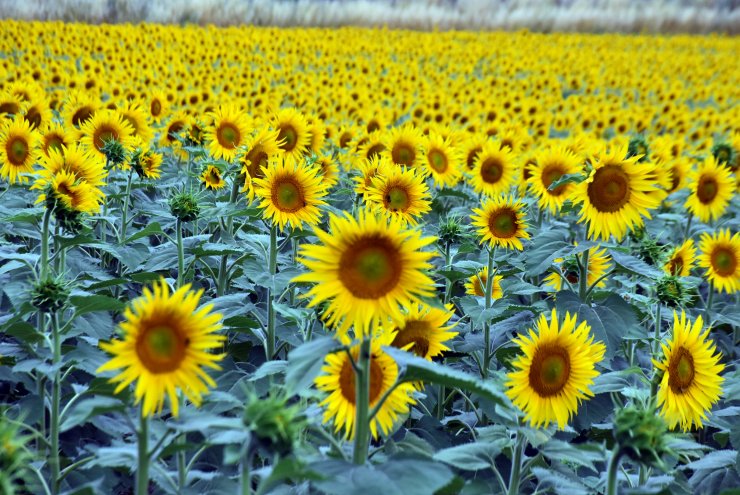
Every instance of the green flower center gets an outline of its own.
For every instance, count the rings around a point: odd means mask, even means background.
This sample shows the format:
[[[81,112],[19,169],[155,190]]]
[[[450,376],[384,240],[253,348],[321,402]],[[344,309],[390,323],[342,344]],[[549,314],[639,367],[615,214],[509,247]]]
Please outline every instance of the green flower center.
[[[394,186],[388,190],[384,199],[386,208],[391,211],[406,211],[410,205],[410,200],[409,195],[405,188],[396,186]]]
[[[273,205],[282,212],[293,213],[305,207],[306,203],[301,186],[291,178],[284,178],[277,181],[273,184],[271,197]]]
[[[180,364],[185,357],[187,347],[190,343],[189,339],[183,337],[178,330],[166,325],[158,325],[144,330],[137,340],[135,345],[137,353],[142,365],[149,371],[155,374],[171,372],[178,369]]]
[[[229,149],[233,149],[237,147],[241,138],[241,134],[234,124],[224,123],[217,129],[216,135],[219,143],[222,147]]]
[[[20,137],[15,137],[10,140],[7,145],[7,156],[10,163],[16,166],[24,165],[23,164],[28,156],[29,150],[28,144],[24,138]]]
[[[427,156],[430,165],[435,171],[439,173],[443,173],[448,169],[448,163],[445,154],[438,150],[434,149],[429,151]]]
[[[539,396],[543,397],[547,397],[555,395],[562,391],[567,383],[570,376],[570,357],[566,349],[556,344],[551,344],[547,345],[541,345],[536,351],[532,359],[532,363],[530,367],[529,378],[530,385]]]
[[[731,276],[736,270],[738,262],[733,251],[723,247],[715,249],[712,253],[711,260],[712,267],[716,273],[722,276]]]
[[[494,237],[504,239],[514,237],[517,233],[519,225],[516,212],[508,208],[504,208],[492,214],[489,220],[489,228]]]
[[[341,257],[339,265],[339,278],[350,293],[361,299],[378,299],[386,295],[396,287],[401,277],[402,269],[402,259],[398,248],[388,239],[378,234],[360,238],[347,248]]]

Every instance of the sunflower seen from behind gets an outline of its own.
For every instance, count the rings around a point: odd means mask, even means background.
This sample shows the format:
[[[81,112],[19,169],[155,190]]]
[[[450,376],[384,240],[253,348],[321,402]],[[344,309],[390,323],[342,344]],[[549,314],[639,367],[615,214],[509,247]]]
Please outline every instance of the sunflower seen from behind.
[[[523,250],[522,240],[530,237],[527,231],[528,226],[524,219],[524,203],[511,197],[502,196],[498,198],[486,200],[480,208],[473,208],[472,225],[477,227],[477,232],[481,239],[481,243],[488,243],[491,247],[498,246],[509,249]]]
[[[730,294],[740,291],[740,233],[731,234],[729,228],[712,234],[705,233],[701,234],[699,249],[701,253],[698,259],[699,266],[706,269],[706,276],[718,291]]]
[[[325,407],[323,419],[324,424],[332,421],[336,432],[344,431],[344,437],[349,440],[354,439],[356,414],[355,372],[347,352],[337,352],[328,355],[322,368],[322,374],[314,380],[316,387],[328,395],[320,404]],[[397,364],[388,354],[383,351],[382,346],[390,346],[394,335],[386,331],[373,336],[370,352],[369,369],[369,403],[370,409],[374,408],[380,400],[394,385],[399,373]],[[385,435],[390,434],[399,417],[408,413],[411,405],[416,402],[412,395],[415,389],[411,383],[401,383],[391,392],[370,423],[370,431],[373,437],[377,439],[380,431]],[[354,344],[348,349],[352,359],[357,362],[361,344]],[[351,345],[350,340],[346,336],[341,339],[344,345]]]
[[[588,178],[583,182],[576,185],[571,198],[574,203],[582,205],[579,222],[588,222],[588,238],[607,240],[612,236],[620,242],[628,232],[644,225],[644,217],[650,218],[650,210],[658,207],[663,197],[652,193],[658,189],[658,185],[651,179],[654,166],[648,163],[637,163],[639,155],[626,158],[626,146],[614,146],[610,152],[604,152],[599,155]]]
[[[691,176],[689,186],[690,194],[685,203],[686,208],[703,222],[713,221],[721,217],[727,209],[729,203],[735,192],[736,186],[731,170],[723,164],[719,164],[712,155],[708,155]]]
[[[33,173],[33,165],[36,160],[37,149],[39,142],[39,135],[22,117],[16,116],[12,121],[8,121],[4,127],[0,127],[0,176],[12,184],[29,182],[26,174]]]
[[[300,248],[298,262],[307,268],[308,272],[294,278],[293,282],[306,282],[316,284],[303,296],[310,299],[309,308],[328,301],[325,314],[328,324],[344,334],[353,325],[356,336],[367,335],[370,329],[378,326],[381,318],[402,318],[402,309],[434,293],[434,281],[425,273],[433,266],[428,262],[435,254],[421,249],[436,241],[434,237],[422,237],[419,231],[405,228],[401,220],[397,218],[385,219],[365,210],[361,210],[357,219],[345,212],[341,217],[330,213],[329,232],[313,228],[320,244],[303,244]]]
[[[691,270],[696,262],[696,247],[693,239],[687,239],[683,244],[674,248],[668,257],[668,260],[663,267],[664,271],[670,275],[684,277],[689,275]]]
[[[578,409],[579,404],[593,396],[590,388],[599,373],[594,366],[603,359],[606,348],[602,342],[594,342],[590,326],[584,321],[577,325],[576,316],[566,312],[563,322],[558,321],[557,311],[553,309],[549,320],[542,314],[538,320],[536,330],[529,329],[529,335],[521,335],[513,340],[522,353],[511,362],[515,370],[507,374],[506,393],[513,403],[524,412],[527,421],[534,427],[546,427],[551,423],[556,423],[559,429],[563,430]]]
[[[702,317],[698,316],[693,324],[682,310],[680,318],[674,310],[674,319],[671,339],[665,344],[661,344],[663,355],[662,361],[652,361],[662,375],[657,394],[657,401],[661,414],[672,429],[678,426],[684,431],[688,431],[694,426],[700,428],[713,404],[718,401],[722,392],[722,384],[724,380],[719,374],[724,370],[724,365],[719,362],[721,356],[716,351],[716,347],[709,339],[709,329],[704,330]]]
[[[365,196],[366,201],[369,207],[386,216],[399,218],[405,223],[416,225],[421,217],[431,210],[431,200],[427,186],[424,181],[425,177],[423,173],[410,168],[394,166],[386,168],[383,172],[374,176]]]
[[[447,304],[444,310],[436,307],[431,307],[421,304],[414,304],[403,310],[402,318],[395,321],[394,337],[390,345],[401,349],[405,349],[414,354],[425,359],[430,360],[450,348],[445,343],[454,338],[459,333],[451,330],[455,325],[447,325],[454,314],[454,308],[453,304]]]
[[[100,343],[100,348],[114,356],[96,371],[122,370],[109,381],[118,384],[114,393],[119,393],[132,383],[136,382],[134,394],[136,404],[142,402],[142,415],[149,416],[161,412],[167,397],[174,417],[179,413],[178,391],[182,392],[194,405],[199,406],[209,387],[215,387],[215,383],[203,368],[220,370],[218,363],[225,355],[210,352],[221,347],[226,337],[216,333],[221,327],[221,314],[211,312],[214,307],[210,304],[197,308],[203,291],[190,291],[190,283],[173,292],[162,278],[150,288],[145,288],[141,297],[131,302],[124,312],[125,321],[120,324],[122,338]]]

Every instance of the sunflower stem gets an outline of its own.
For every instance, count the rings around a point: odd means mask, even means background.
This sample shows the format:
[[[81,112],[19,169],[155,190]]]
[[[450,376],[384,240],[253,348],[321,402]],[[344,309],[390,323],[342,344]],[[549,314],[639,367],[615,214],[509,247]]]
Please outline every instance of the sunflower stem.
[[[50,421],[50,456],[49,460],[50,472],[50,487],[52,495],[56,495],[59,491],[60,471],[59,438],[61,387],[60,367],[62,358],[61,353],[61,338],[59,328],[59,320],[56,312],[51,316],[52,328],[52,348],[53,353],[52,364],[54,376],[53,375]]]
[[[364,465],[367,459],[370,435],[369,422],[369,403],[370,381],[371,337],[366,335],[361,342],[357,363],[358,370],[355,373],[355,401],[356,407],[354,449],[353,454],[353,463],[359,465]]]
[[[228,271],[227,267],[228,259],[228,255],[225,254],[221,257],[218,274],[218,278],[216,281],[216,285],[217,295],[220,296],[224,294],[228,280]],[[238,198],[239,186],[237,180],[233,180],[232,187],[229,199],[229,207],[235,204]],[[230,215],[226,220],[226,232],[230,237],[233,233],[233,215]]]
[[[714,295],[715,290],[713,282],[710,281],[708,295],[705,308],[705,315],[707,324],[711,324],[710,316],[713,303]]]
[[[182,221],[178,218],[176,221],[176,231],[177,239],[176,239],[178,259],[178,273],[177,278],[176,285],[178,289],[183,285],[184,279],[184,252],[182,226]]]
[[[251,470],[253,454],[253,450],[250,445],[241,461],[241,471],[240,475],[241,491],[241,495],[252,495],[251,474]],[[251,445],[251,439],[249,442]]]
[[[48,206],[45,210],[42,223],[41,238],[41,244],[40,273],[39,280],[44,282],[47,278],[49,270],[49,248],[50,226],[50,222],[52,211]]]
[[[485,294],[485,309],[489,309],[492,304],[492,293],[494,274],[494,270],[495,246],[489,248],[488,255],[488,263],[487,265],[488,273],[486,281]],[[481,373],[483,378],[487,377],[490,363],[491,353],[491,338],[490,333],[491,327],[487,320],[484,324],[484,352]]]
[[[525,441],[524,436],[521,432],[517,432],[516,442],[513,455],[511,473],[509,482],[508,495],[519,495],[520,476],[521,472],[523,451],[525,446]]]
[[[265,349],[267,361],[272,360],[274,355],[276,342],[275,335],[275,319],[274,296],[273,289],[268,287],[267,292],[267,335]],[[268,261],[271,278],[274,284],[274,276],[277,270],[277,226],[273,223],[270,230],[270,238],[269,257]]]
[[[149,462],[148,445],[148,419],[144,413],[142,405],[140,415],[140,427],[138,432],[138,457],[137,455],[138,464],[136,474],[136,495],[148,495],[149,476],[148,473]]]
[[[612,452],[612,456],[609,462],[607,476],[607,484],[606,495],[617,495],[618,474],[622,452],[620,445],[616,444]]]
[[[658,300],[656,311],[655,319],[654,342],[653,356],[658,360],[658,353],[660,349],[661,328],[662,324],[661,304]]]
[[[130,167],[125,191],[124,200],[121,219],[121,228],[119,238],[119,244],[123,244],[126,238],[127,227],[128,221],[128,212],[130,204],[131,186],[132,183],[133,167]]]
[[[450,279],[446,277],[445,283],[444,304],[448,304],[451,296],[451,289],[452,283]],[[450,266],[450,243],[446,241],[444,249],[444,254],[445,258],[444,267],[445,270],[449,270]]]
[[[582,260],[580,265],[579,284],[579,296],[581,300],[585,302],[588,292],[589,287],[588,282],[589,251],[587,248],[582,254]]]
[[[684,232],[684,241],[686,241],[689,237],[693,216],[690,212],[688,218]]]

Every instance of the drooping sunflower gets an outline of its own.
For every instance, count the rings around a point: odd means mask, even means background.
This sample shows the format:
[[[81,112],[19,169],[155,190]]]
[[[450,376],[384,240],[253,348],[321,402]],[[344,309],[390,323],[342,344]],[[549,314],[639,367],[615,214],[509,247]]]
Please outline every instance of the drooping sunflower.
[[[114,111],[108,110],[100,110],[90,119],[86,121],[80,130],[83,136],[80,142],[93,152],[104,158],[106,157],[103,148],[108,141],[113,140],[120,142],[125,148],[130,150],[132,143],[131,138],[133,133],[133,129],[128,122],[124,121],[120,114]]]
[[[267,166],[273,158],[282,153],[280,146],[281,142],[278,137],[279,132],[270,130],[266,125],[261,127],[254,135],[248,138],[244,146],[245,153],[241,158],[240,162],[242,166],[241,175],[244,179],[244,186],[241,192],[246,192],[250,202],[254,199],[254,190],[252,184],[252,179],[263,177],[263,168]]]
[[[485,266],[473,275],[465,282],[466,294],[473,295],[481,297],[485,297],[485,292],[488,279],[488,267]],[[496,275],[494,270],[494,277],[492,283],[492,288],[491,295],[493,300],[500,299],[503,295],[503,291],[500,284],[504,276]]]
[[[41,137],[41,151],[44,156],[48,157],[50,154],[50,150],[54,150],[61,151],[62,147],[68,147],[75,142],[73,135],[65,128],[62,125],[54,123],[49,126],[43,133]]]
[[[45,191],[38,198],[37,203],[45,202],[52,207],[61,207],[66,210],[90,214],[98,212],[105,195],[99,188],[79,179],[73,174],[65,170],[60,170],[48,180]]]
[[[686,208],[703,222],[714,220],[723,215],[735,191],[735,182],[730,169],[726,166],[717,162],[713,156],[709,154],[691,177],[689,187],[691,192],[685,204]]]
[[[455,337],[458,333],[450,330],[456,325],[446,325],[455,312],[451,304],[446,305],[446,310],[422,305],[413,304],[403,312],[402,318],[395,321],[394,337],[390,345],[402,349],[410,345],[407,350],[425,359],[430,360],[444,351],[450,349],[444,343]]]
[[[622,241],[627,232],[643,225],[645,217],[650,218],[649,210],[659,206],[663,197],[652,193],[659,187],[650,177],[655,166],[648,163],[637,163],[639,155],[629,158],[625,158],[627,151],[626,146],[612,148],[611,152],[605,152],[599,155],[587,180],[576,185],[571,198],[576,204],[581,204],[581,214],[579,222],[588,221],[588,235],[590,239],[600,238],[605,241],[614,236],[617,241]]]
[[[21,174],[32,173],[39,141],[38,133],[30,128],[30,124],[20,116],[16,116],[13,120],[8,122],[4,127],[0,128],[0,177],[12,183],[28,183],[28,178]]]
[[[137,404],[143,400],[142,413],[147,416],[161,412],[167,395],[174,416],[178,415],[179,409],[178,388],[194,405],[199,406],[209,387],[215,387],[215,383],[204,371],[204,367],[219,370],[218,361],[223,360],[224,354],[211,354],[212,349],[220,348],[226,337],[215,333],[222,327],[220,323],[221,315],[212,311],[212,304],[197,308],[203,290],[191,291],[189,283],[172,293],[165,280],[161,280],[150,289],[145,288],[141,297],[133,301],[124,313],[125,321],[119,325],[124,339],[100,343],[101,348],[114,356],[96,371],[123,370],[109,381],[119,384],[114,393],[118,393],[137,380],[134,396]]]
[[[580,402],[594,396],[589,389],[598,373],[594,366],[603,358],[606,348],[600,341],[594,344],[590,326],[584,320],[576,327],[576,315],[571,316],[567,311],[563,323],[558,322],[557,311],[553,309],[549,322],[543,314],[539,318],[536,332],[530,329],[528,336],[522,335],[513,340],[523,352],[511,363],[515,370],[509,373],[506,393],[513,403],[523,411],[527,420],[535,427],[547,426],[555,421],[560,429],[564,429],[571,417],[577,410]]]
[[[416,225],[419,218],[432,209],[428,188],[424,181],[424,175],[408,168],[395,166],[386,168],[382,173],[374,175],[364,197],[370,208],[386,216],[400,218],[405,223]]]
[[[286,108],[279,111],[273,119],[272,128],[278,132],[277,140],[286,160],[295,162],[306,153],[311,142],[310,130],[308,124],[304,115],[294,108]]]
[[[710,235],[706,233],[702,233],[699,247],[701,254],[698,259],[699,266],[706,269],[708,279],[718,290],[730,294],[740,291],[740,233],[731,234],[729,228]]]
[[[668,260],[664,266],[664,271],[670,275],[684,277],[689,275],[692,268],[696,261],[696,250],[693,239],[687,239],[681,246],[674,248],[669,256]]]
[[[501,143],[497,142],[488,142],[483,147],[475,160],[474,167],[470,175],[470,184],[476,192],[481,193],[489,197],[493,197],[503,194],[508,193],[515,180],[515,173],[517,169],[514,159],[514,155],[509,147],[505,147],[501,148]]]
[[[250,123],[245,113],[239,109],[236,105],[220,105],[218,110],[209,115],[213,121],[207,129],[205,133],[205,138],[209,152],[216,159],[222,158],[228,161],[232,160],[236,157],[240,147],[246,143],[250,130]]]
[[[282,231],[288,223],[294,229],[301,228],[303,224],[315,225],[319,223],[322,211],[319,207],[326,204],[323,199],[326,195],[326,190],[321,182],[321,178],[317,170],[304,164],[292,163],[279,160],[271,163],[263,169],[264,177],[253,179],[254,194],[260,199],[259,207],[263,209],[263,215],[278,225]]]
[[[294,282],[308,282],[316,284],[307,293],[305,297],[310,297],[309,308],[327,301],[326,318],[329,325],[334,326],[343,334],[352,325],[356,334],[367,334],[371,327],[377,327],[381,317],[401,318],[401,306],[407,306],[434,293],[434,283],[424,271],[430,269],[432,265],[427,261],[435,255],[421,249],[435,241],[433,237],[422,237],[419,231],[405,229],[399,218],[388,219],[380,218],[373,213],[361,210],[357,220],[347,213],[342,216],[330,215],[330,232],[313,228],[321,244],[301,246],[299,262],[308,268],[308,272],[295,278]]]
[[[487,242],[492,246],[500,246],[506,248],[524,249],[520,239],[527,239],[531,236],[526,230],[528,226],[524,219],[524,204],[513,197],[502,196],[495,199],[485,200],[481,208],[473,208],[472,225],[478,227],[477,232],[481,238],[481,243]]]
[[[699,315],[693,323],[687,317],[683,310],[680,317],[674,310],[674,320],[671,340],[667,344],[661,344],[664,356],[662,361],[653,361],[655,367],[663,372],[657,395],[657,401],[661,414],[672,429],[678,425],[685,431],[689,431],[693,425],[700,428],[713,404],[717,402],[722,392],[722,384],[724,379],[718,374],[724,370],[724,365],[719,363],[721,357],[713,343],[709,339],[709,329],[703,330],[703,318]]]
[[[415,167],[421,163],[422,152],[421,147],[422,136],[420,131],[411,125],[406,125],[396,127],[387,132],[386,138],[384,142],[385,146],[385,151],[391,162],[396,165],[408,167]]]
[[[587,273],[587,283],[589,287],[596,283],[596,288],[604,288],[606,284],[605,276],[611,267],[610,258],[605,249],[596,246],[589,249]],[[572,284],[577,284],[580,276],[579,269],[575,257],[567,260],[558,258],[553,261],[561,264],[561,273],[551,273],[542,281],[557,291],[562,290],[564,285],[563,278],[566,278]]]
[[[319,390],[329,394],[320,404],[325,407],[323,422],[333,421],[336,433],[343,429],[345,438],[353,439],[355,431],[356,401],[355,384],[355,372],[349,357],[344,351],[327,355],[322,370],[323,374],[316,378],[314,382]],[[393,334],[385,331],[373,337],[371,346],[369,400],[370,408],[374,407],[379,401],[394,385],[399,373],[397,364],[381,347],[391,345]],[[413,397],[414,389],[413,385],[407,382],[396,387],[387,398],[370,424],[370,430],[373,438],[378,438],[379,429],[385,436],[390,433],[399,416],[408,413],[410,406],[416,402]],[[350,349],[349,353],[355,361],[358,359],[360,344],[355,344]],[[350,345],[349,339],[344,338],[343,343]]]
[[[453,187],[460,181],[462,174],[462,155],[458,148],[452,146],[452,142],[449,137],[445,139],[443,136],[437,133],[432,133],[424,145],[426,161],[425,168],[431,176],[435,184],[440,187]]]
[[[163,159],[162,154],[160,153],[149,150],[144,144],[142,147],[137,149],[133,155],[131,162],[134,169],[141,178],[155,179],[161,177],[161,167]]]
[[[107,175],[104,161],[81,146],[75,143],[68,147],[64,147],[59,150],[51,149],[48,156],[42,158],[42,167],[38,173],[38,177],[31,189],[44,188],[58,172],[62,171],[71,173],[77,179],[96,187],[103,186]]]
[[[574,188],[574,184],[570,183],[561,185],[550,190],[550,185],[565,175],[577,174],[582,170],[580,157],[562,147],[552,147],[535,154],[534,164],[529,166],[529,177],[527,181],[533,192],[537,195],[540,208],[549,210],[553,213],[557,213]]]
[[[208,165],[203,171],[200,177],[201,181],[206,188],[212,190],[218,190],[222,189],[226,186],[226,182],[223,177],[220,169],[213,165]]]

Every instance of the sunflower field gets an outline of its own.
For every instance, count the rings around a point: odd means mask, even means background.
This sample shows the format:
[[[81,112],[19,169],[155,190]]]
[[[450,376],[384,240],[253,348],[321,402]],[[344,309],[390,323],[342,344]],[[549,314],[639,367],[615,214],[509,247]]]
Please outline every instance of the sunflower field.
[[[504,494],[740,494],[740,204],[740,72],[737,37],[396,31],[387,29],[108,25],[3,20],[0,39],[0,494],[58,495],[191,494],[469,495]]]

